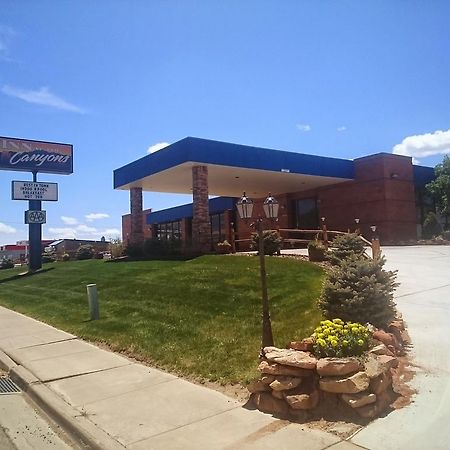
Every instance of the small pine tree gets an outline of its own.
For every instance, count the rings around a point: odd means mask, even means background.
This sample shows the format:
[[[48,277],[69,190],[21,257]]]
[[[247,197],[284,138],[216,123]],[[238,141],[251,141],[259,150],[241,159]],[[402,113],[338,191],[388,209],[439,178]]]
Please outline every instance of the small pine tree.
[[[367,322],[384,329],[395,316],[395,304],[393,300],[393,292],[398,285],[395,281],[397,271],[385,271],[383,267],[385,263],[384,257],[373,260],[351,256],[344,260],[332,270],[325,282],[319,302],[319,306],[325,317],[330,319],[338,317],[346,321],[363,323]]]
[[[441,234],[442,230],[442,227],[439,222],[435,213],[431,212],[429,212],[426,217],[424,221],[422,234],[425,239],[430,239],[437,236]]]
[[[84,245],[81,245],[78,249],[76,253],[76,257],[78,260],[82,260],[91,259],[94,257],[95,251],[93,246],[88,244]]]
[[[273,255],[281,250],[283,240],[278,232],[274,230],[265,230],[263,232],[264,254],[267,255]],[[251,249],[259,251],[259,246],[258,233],[254,233],[252,236]]]
[[[353,233],[348,233],[336,237],[332,242],[332,251],[329,255],[330,262],[334,265],[339,264],[343,261],[350,257],[356,256],[356,257],[360,258],[364,257],[365,251],[365,244],[357,234]]]

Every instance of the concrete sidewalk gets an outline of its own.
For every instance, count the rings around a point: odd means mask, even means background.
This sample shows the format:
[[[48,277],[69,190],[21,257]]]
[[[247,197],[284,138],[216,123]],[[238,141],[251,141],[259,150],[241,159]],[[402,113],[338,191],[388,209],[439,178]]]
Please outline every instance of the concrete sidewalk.
[[[170,374],[136,363],[116,354],[100,349],[69,334],[10,310],[0,307],[0,367],[10,371],[11,376],[45,411],[78,440],[91,448],[109,449],[234,449],[297,449],[318,450],[326,448],[346,450],[360,447],[340,440],[337,436],[303,426],[275,419],[269,415],[243,408],[241,404],[215,391],[188,382]]]

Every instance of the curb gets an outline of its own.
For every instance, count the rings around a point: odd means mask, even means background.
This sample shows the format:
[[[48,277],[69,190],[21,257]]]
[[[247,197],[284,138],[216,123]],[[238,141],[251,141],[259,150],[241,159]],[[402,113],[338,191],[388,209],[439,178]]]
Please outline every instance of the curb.
[[[43,383],[31,372],[23,366],[18,364],[7,355],[4,351],[0,350],[0,368],[9,373],[12,380],[58,425],[82,448],[96,450],[124,450],[126,447],[121,444],[107,433],[99,428],[78,410],[67,403],[47,386]]]

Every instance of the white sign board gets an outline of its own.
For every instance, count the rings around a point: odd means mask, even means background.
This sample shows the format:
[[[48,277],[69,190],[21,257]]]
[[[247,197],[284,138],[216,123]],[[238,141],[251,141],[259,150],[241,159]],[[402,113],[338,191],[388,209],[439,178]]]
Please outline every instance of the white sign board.
[[[39,210],[33,211],[35,210],[27,210],[29,211],[25,211],[25,224],[45,224],[46,222],[46,211]]]
[[[58,183],[35,182],[17,181],[12,181],[12,200],[29,200],[52,201],[58,201]]]

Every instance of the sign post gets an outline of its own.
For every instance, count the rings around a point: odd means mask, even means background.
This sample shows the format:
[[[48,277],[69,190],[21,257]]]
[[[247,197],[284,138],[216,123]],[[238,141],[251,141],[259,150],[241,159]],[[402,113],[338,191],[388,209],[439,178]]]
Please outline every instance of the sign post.
[[[27,171],[33,174],[33,182],[12,181],[12,200],[28,200],[30,210],[26,212],[25,221],[29,227],[29,244],[28,248],[29,262],[29,271],[33,272],[42,268],[42,225],[46,220],[46,215],[42,208],[42,201],[58,201],[57,183],[37,183],[37,173],[68,174],[73,173],[73,145],[50,142],[4,137],[0,137],[0,170]]]

